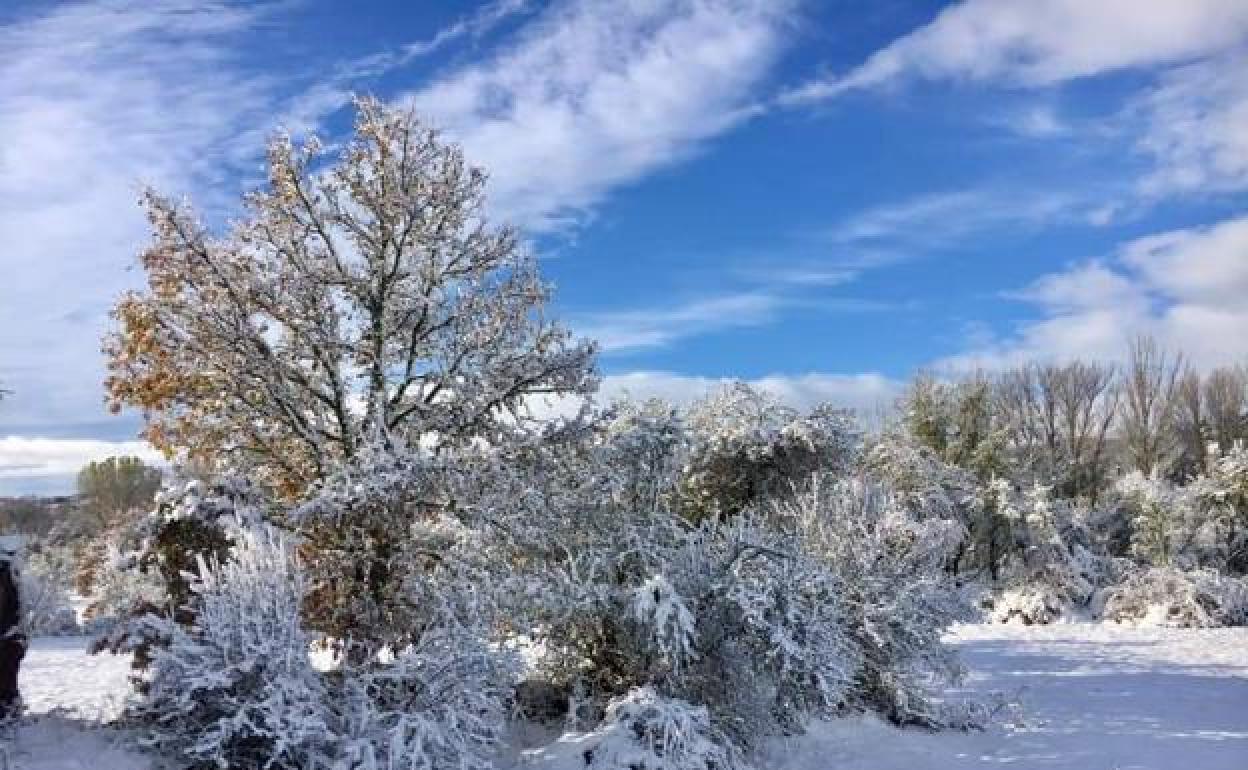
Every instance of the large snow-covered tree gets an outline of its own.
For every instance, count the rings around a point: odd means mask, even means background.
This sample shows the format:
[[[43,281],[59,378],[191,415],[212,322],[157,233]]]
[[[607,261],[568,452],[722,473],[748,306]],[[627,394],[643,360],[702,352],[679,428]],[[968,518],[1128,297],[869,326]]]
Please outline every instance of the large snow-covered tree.
[[[365,98],[359,101],[354,138],[332,159],[314,139],[298,148],[287,138],[275,138],[268,148],[268,185],[244,197],[245,214],[223,234],[212,234],[185,205],[149,191],[142,198],[154,235],[141,257],[148,287],[124,297],[113,310],[119,326],[104,342],[110,371],[106,386],[112,409],[138,408],[146,417],[145,438],[165,450],[245,466],[287,494],[297,494],[353,454],[373,428],[411,439],[453,444],[526,428],[525,400],[537,393],[587,393],[594,387],[593,348],[542,316],[550,288],[539,277],[535,260],[511,227],[490,225],[484,213],[485,172],[467,163],[461,151],[413,115]]]

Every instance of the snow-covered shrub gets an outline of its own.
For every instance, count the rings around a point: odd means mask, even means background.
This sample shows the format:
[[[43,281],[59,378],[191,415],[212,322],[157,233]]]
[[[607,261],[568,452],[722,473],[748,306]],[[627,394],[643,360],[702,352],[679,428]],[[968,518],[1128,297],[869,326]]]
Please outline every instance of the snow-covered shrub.
[[[918,443],[903,433],[887,432],[871,440],[864,456],[863,467],[869,475],[890,489],[893,500],[919,518],[953,519],[969,526],[976,504],[977,489],[975,479],[967,470],[945,463],[931,448]]]
[[[339,766],[359,770],[454,768],[461,770],[492,770],[493,757],[505,723],[505,706],[514,673],[510,660],[483,642],[478,629],[460,627],[449,617],[444,624],[421,635],[414,644],[385,661],[370,661],[365,665],[346,664],[337,677],[341,690],[334,693]]]
[[[582,543],[573,558],[548,564],[550,592],[538,598],[534,634],[545,653],[538,666],[547,676],[590,699],[583,717],[598,718],[607,700],[641,687],[706,708],[716,732],[728,741],[725,748],[748,753],[766,736],[798,730],[809,716],[830,712],[843,701],[850,674],[855,669],[854,652],[845,635],[837,583],[831,570],[802,551],[799,543],[745,516],[688,529],[676,518],[656,517],[612,538]]]
[[[593,770],[616,770],[623,767],[632,770],[721,770],[732,767],[738,759],[715,737],[707,709],[676,699],[663,697],[649,687],[641,687],[608,702],[601,726],[592,733],[582,754],[586,768]]]
[[[191,583],[201,561],[216,563],[228,560],[235,535],[259,525],[264,496],[246,478],[224,477],[211,482],[176,478],[156,496],[157,507],[120,535],[132,548],[115,554],[110,567],[139,574],[122,579],[135,589],[136,599],[117,622],[104,624],[90,648],[92,652],[133,653],[132,667],[139,672],[147,665],[151,648],[165,641],[157,634],[159,626],[148,622],[148,615],[170,616],[185,627],[194,620]],[[158,587],[154,590],[144,589],[154,580]],[[124,593],[129,590],[124,584],[120,587]]]
[[[469,613],[461,597],[417,596],[426,606],[424,627],[410,630],[411,643],[403,647],[373,649],[371,655],[341,660],[329,671],[318,670],[310,655],[320,636],[306,627],[302,611],[313,583],[288,539],[273,528],[235,528],[228,560],[199,559],[198,571],[187,579],[192,599],[184,616],[148,614],[133,623],[145,626],[145,638],[155,639],[129,719],[144,730],[145,744],[190,760],[196,766],[378,770],[456,767],[465,770],[486,770],[504,722],[504,707],[514,673],[509,656],[487,643],[481,625],[462,622]]]
[[[899,724],[946,725],[948,708],[933,697],[932,680],[955,680],[962,672],[953,650],[943,644],[940,636],[953,621],[966,618],[969,611],[943,567],[965,532],[957,521],[936,518],[918,519],[879,486],[859,480],[818,479],[792,501],[778,506],[777,515],[791,526],[804,546],[833,570],[845,616],[846,631],[854,648],[846,660],[855,664],[845,705],[874,711]]]
[[[616,503],[627,510],[675,509],[677,501],[673,499],[688,450],[688,437],[683,417],[675,407],[659,399],[650,399],[643,402],[617,401],[608,420],[598,428],[602,434],[599,450],[602,462],[612,469],[611,484]]]
[[[456,767],[466,770],[486,770],[503,727],[516,669],[501,636],[506,624],[494,607],[497,585],[491,580],[487,552],[479,534],[456,515],[456,491],[462,478],[475,479],[474,450],[447,450],[439,458],[389,437],[376,436],[288,516],[303,537],[308,582],[302,617],[338,651],[341,665],[334,675],[339,762],[359,770]]]
[[[1006,522],[1009,536],[993,587],[998,593],[991,601],[991,619],[998,622],[1020,622],[1027,625],[1048,623],[1085,611],[1098,589],[1114,579],[1113,562],[1097,548],[1087,526],[1087,514],[1070,500],[1053,498],[1049,487],[1035,485],[1019,494],[1007,484],[999,481],[992,484],[995,508]]]
[[[1224,452],[1217,453],[1210,462],[1208,472],[1192,481],[1187,488],[1191,504],[1198,509],[1201,515],[1189,547],[1192,560],[1203,566],[1208,566],[1237,575],[1248,575],[1248,445],[1239,442]]]
[[[368,660],[384,648],[399,650],[416,643],[425,629],[439,626],[450,616],[466,627],[488,628],[494,618],[480,534],[456,515],[456,486],[461,477],[473,480],[472,452],[448,452],[439,459],[390,439],[378,440],[362,448],[354,459],[316,488],[308,501],[296,508],[289,517],[304,540],[307,568],[311,584],[304,608],[309,625],[348,649],[353,660]]]
[[[93,594],[84,614],[85,627],[93,633],[106,635],[133,613],[136,607],[156,607],[164,605],[167,601],[163,584],[153,571],[141,571],[133,567],[132,558],[122,551],[116,543],[106,543],[104,557],[93,571]]]
[[[1186,526],[1187,502],[1182,490],[1158,475],[1146,476],[1138,471],[1133,471],[1119,479],[1115,486],[1115,492],[1128,512],[1131,522],[1131,554],[1137,560],[1158,566],[1168,566],[1174,563],[1189,534]]]
[[[238,531],[229,560],[200,559],[196,574],[187,577],[193,610],[189,626],[168,615],[149,614],[140,619],[162,643],[152,646],[141,693],[131,708],[130,717],[145,727],[145,744],[178,754],[199,767],[313,768],[332,754],[333,702],[324,677],[311,666],[308,649],[313,639],[302,627],[299,608],[308,584],[288,542],[274,530]]]
[[[1069,614],[1070,610],[1069,605],[1048,586],[1022,585],[1004,589],[991,598],[989,605],[989,617],[993,622],[1006,623],[1018,622],[1027,625],[1042,625],[1052,623]]]
[[[861,449],[861,433],[849,413],[823,405],[803,415],[774,398],[743,383],[734,383],[708,396],[688,411],[689,448],[681,486],[682,511],[693,520],[731,515],[761,501],[787,495],[817,472],[845,474],[857,460]]]
[[[1106,591],[1102,617],[1106,620],[1176,627],[1208,627],[1248,625],[1248,582],[1241,578],[1229,577],[1210,569],[1184,570],[1165,567],[1142,568],[1127,575],[1122,583]]]
[[[498,584],[511,586],[505,616],[530,643],[535,655],[533,676],[564,692],[574,702],[570,719],[580,729],[590,728],[603,718],[609,701],[649,686],[659,696],[706,708],[712,731],[725,750],[747,754],[769,735],[799,730],[807,717],[830,713],[841,704],[856,661],[845,633],[836,574],[827,563],[809,554],[794,532],[785,532],[755,512],[705,520],[696,525],[662,506],[633,509],[634,471],[615,460],[621,450],[610,443],[630,431],[597,433],[593,444],[543,444],[493,475],[470,507],[493,522],[492,563],[499,566]]]
[[[69,549],[63,546],[53,546],[35,541],[26,546],[24,557],[19,564],[23,633],[29,636],[74,634],[79,631],[76,614],[71,603],[69,593],[72,583],[72,557]]]

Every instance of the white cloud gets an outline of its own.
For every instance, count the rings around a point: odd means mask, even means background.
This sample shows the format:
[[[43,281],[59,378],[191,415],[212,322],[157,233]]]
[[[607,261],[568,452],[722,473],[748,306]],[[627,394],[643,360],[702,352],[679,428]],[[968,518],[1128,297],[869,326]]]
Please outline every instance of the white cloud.
[[[1050,139],[1070,135],[1074,129],[1052,104],[1039,103],[1007,112],[995,122],[1023,137],[1034,139]]]
[[[831,228],[827,235],[833,242],[858,247],[874,247],[905,252],[921,249],[925,251],[958,243],[970,236],[1006,229],[1035,228],[1053,224],[1088,221],[1085,200],[1074,194],[1029,191],[990,186],[934,193],[865,209],[846,218]]]
[[[1138,148],[1156,161],[1156,167],[1142,182],[1143,192],[1155,195],[1177,192],[1207,193],[1248,188],[1248,52],[1241,52],[1178,68],[1164,75],[1159,85],[1138,100],[1130,112],[1143,118],[1144,127]]]
[[[211,189],[227,192],[229,174],[242,159],[235,139],[263,116],[267,81],[240,75],[224,37],[240,35],[256,22],[260,11],[180,0],[149,2],[115,0],[59,6],[0,28],[0,212],[0,270],[0,377],[15,393],[0,406],[0,422],[23,425],[23,431],[103,419],[100,341],[113,300],[139,277],[129,268],[148,229],[136,202],[139,183],[150,182],[170,190]],[[199,196],[211,206],[223,199]]]
[[[1248,329],[1248,215],[1205,227],[1177,230],[1137,239],[1122,246],[1112,262],[1092,261],[1045,276],[1014,296],[1037,305],[1039,318],[1020,324],[1012,335],[984,342],[941,363],[955,367],[1011,365],[1027,359],[1058,359],[1078,357],[1114,360],[1122,357],[1127,341],[1137,333],[1151,334],[1167,347],[1182,351],[1194,365],[1204,368],[1248,360],[1248,335],[1236,331]]]
[[[1136,149],[1154,160],[1156,167],[1142,178],[1139,190],[1149,196],[1194,192],[1204,193],[1248,189],[1248,69],[1248,2],[1229,0],[965,0],[942,11],[933,21],[872,54],[864,63],[842,75],[817,79],[783,93],[777,100],[782,106],[800,106],[829,100],[851,90],[879,88],[912,79],[964,81],[1033,89],[1128,69],[1161,70],[1160,83],[1144,87],[1117,121],[1138,138]],[[1026,137],[1047,138],[1069,134],[1069,127],[1044,103],[1005,117],[1007,128]]]
[[[1002,82],[1015,85],[1038,86],[1129,68],[1187,61],[1211,55],[1240,45],[1248,33],[1248,3],[1236,0],[966,0],[944,10],[931,22],[871,55],[862,65],[843,76],[812,81],[780,97],[783,104],[798,105],[825,100],[851,89],[875,87],[908,77]]]
[[[611,190],[695,152],[705,141],[731,128],[754,112],[752,92],[768,72],[780,50],[782,28],[792,4],[791,0],[651,0],[641,3],[618,3],[611,0],[567,0],[549,9],[519,32],[517,39],[487,61],[452,71],[407,99],[464,144],[469,157],[491,171],[491,202],[497,212],[532,229],[554,228],[581,217]]]
[[[762,326],[777,320],[783,311],[796,309],[828,313],[866,313],[901,309],[911,306],[853,297],[816,295],[808,293],[851,282],[858,273],[843,269],[822,271],[799,268],[788,270],[781,268],[769,280],[755,279],[762,286],[753,290],[707,297],[679,305],[597,313],[571,318],[570,322],[577,334],[596,340],[604,352],[623,352],[666,347],[687,338],[729,329]]]
[[[1135,240],[1123,249],[1122,261],[1149,286],[1182,303],[1218,308],[1248,310],[1248,216],[1224,221],[1213,226],[1173,231]],[[1242,326],[1237,328],[1248,330],[1248,326]]]
[[[573,318],[572,323],[578,334],[597,340],[602,349],[607,352],[662,347],[684,338],[721,329],[754,326],[772,321],[785,301],[780,295],[763,292],[750,292],[719,296],[692,302],[682,306],[594,314],[579,320]]]
[[[534,0],[494,0],[478,7],[473,13],[462,17],[436,32],[432,37],[407,43],[394,50],[383,51],[349,61],[341,65],[333,76],[311,86],[290,101],[278,122],[286,130],[296,136],[317,133],[324,119],[349,105],[353,91],[361,88],[362,81],[378,78],[413,62],[440,52],[455,43],[466,40],[477,41],[511,19],[531,11]]]
[[[143,441],[118,442],[9,436],[0,438],[0,494],[23,494],[36,491],[67,492],[72,490],[74,477],[85,464],[114,456],[137,456],[149,464],[162,466],[166,464],[162,455]]]

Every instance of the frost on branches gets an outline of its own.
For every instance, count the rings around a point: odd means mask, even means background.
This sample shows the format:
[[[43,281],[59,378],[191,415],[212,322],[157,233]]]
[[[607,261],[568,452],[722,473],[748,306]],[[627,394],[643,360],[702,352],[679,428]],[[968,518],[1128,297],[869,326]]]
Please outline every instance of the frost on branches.
[[[685,512],[693,520],[731,515],[763,501],[789,494],[816,472],[845,474],[857,460],[861,445],[861,433],[848,413],[825,406],[803,415],[779,402],[773,396],[738,382],[718,390],[692,407],[687,418],[689,445],[682,485]]]
[[[1248,625],[1248,579],[1225,576],[1211,569],[1182,570],[1168,567],[1154,567],[1131,572],[1120,584],[1108,589],[1102,617],[1116,622],[1179,627],[1214,627]]]
[[[515,230],[487,223],[484,213],[485,172],[466,163],[461,150],[410,114],[366,99],[358,101],[354,138],[331,158],[315,140],[300,148],[279,137],[268,146],[268,186],[245,197],[246,215],[225,234],[209,233],[186,206],[149,191],[142,200],[154,235],[142,257],[148,288],[125,297],[114,310],[120,328],[106,340],[109,369],[107,388],[112,408],[137,408],[146,416],[145,438],[161,449],[184,451],[218,469],[244,469],[291,500],[353,455],[377,425],[414,443],[434,435],[442,445],[482,439],[495,443],[533,423],[524,410],[526,398],[541,394],[588,394],[595,385],[592,344],[577,341],[541,313],[550,292]]]
[[[871,709],[902,723],[947,724],[946,709],[929,695],[929,684],[958,670],[939,637],[961,608],[942,566],[963,533],[958,521],[911,513],[873,486],[840,480],[857,461],[852,439],[800,468],[785,491],[776,488],[736,514],[686,517],[680,493],[697,439],[680,436],[682,417],[654,402],[635,409],[621,405],[583,441],[546,442],[517,453],[480,483],[480,493],[465,503],[486,523],[498,584],[507,585],[506,616],[535,651],[531,676],[566,695],[572,725],[609,730],[609,703],[654,704],[636,712],[654,716],[679,712],[701,726],[684,708],[705,709],[706,723],[693,732],[710,737],[732,762],[744,762],[767,736],[800,732],[808,720],[850,709]],[[747,414],[739,431],[725,415],[719,427],[728,434],[756,436],[757,421]],[[741,446],[777,446],[771,433],[766,441],[745,440]]]
[[[504,704],[512,673],[506,657],[484,643],[478,629],[430,611],[431,622],[410,646],[385,650],[369,660],[342,660],[336,669],[322,672],[313,665],[309,651],[322,637],[306,628],[300,612],[311,585],[289,540],[272,528],[238,530],[228,561],[202,560],[191,582],[190,625],[169,616],[148,615],[142,620],[162,643],[155,646],[129,717],[144,727],[147,744],[205,767],[323,768],[337,770],[449,767],[488,769],[504,722]]]
[[[832,569],[844,610],[846,631],[855,651],[846,705],[875,711],[899,724],[943,725],[955,718],[957,709],[935,700],[930,689],[933,682],[958,679],[962,671],[953,653],[941,643],[940,637],[950,624],[968,614],[943,566],[964,536],[960,523],[953,519],[918,518],[895,500],[887,489],[868,481],[816,479],[800,496],[778,507],[777,514],[795,532],[810,554]]]
[[[149,614],[143,618],[151,636],[163,642],[153,647],[144,677],[143,695],[133,705],[130,716],[146,725],[146,741],[150,746],[179,754],[199,766],[285,768],[313,767],[329,757],[332,701],[322,674],[314,670],[308,657],[312,638],[303,630],[298,612],[306,584],[288,543],[273,530],[238,534],[228,561],[201,558],[190,584],[194,620],[187,626],[168,615]]]

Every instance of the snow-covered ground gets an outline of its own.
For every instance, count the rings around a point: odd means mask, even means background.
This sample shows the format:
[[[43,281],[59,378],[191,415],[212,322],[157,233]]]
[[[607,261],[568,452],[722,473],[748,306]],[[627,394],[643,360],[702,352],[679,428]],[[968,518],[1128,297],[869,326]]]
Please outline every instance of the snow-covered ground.
[[[125,746],[121,735],[114,731],[95,728],[115,717],[128,690],[129,658],[106,654],[93,656],[85,653],[87,641],[82,636],[34,639],[21,668],[20,688],[29,714],[13,735],[6,735],[6,744],[0,751],[0,770],[147,770],[153,765],[145,756]]]
[[[873,770],[995,768],[1061,770],[1245,770],[1248,766],[1248,629],[1158,629],[1086,624],[1061,624],[1039,627],[977,625],[960,627],[953,635],[971,672],[964,689],[979,692],[1003,692],[1022,706],[1002,719],[1008,721],[981,732],[937,734],[910,730],[900,731],[867,717],[826,724],[777,751],[770,768]]]
[[[1035,627],[977,625],[959,627],[952,636],[971,671],[964,689],[971,692],[1003,692],[1022,706],[1002,715],[1003,722],[985,731],[966,733],[899,730],[866,716],[816,726],[809,735],[775,746],[764,763],[768,770],[888,770],[976,768],[1115,770],[1243,770],[1248,767],[1248,629],[1180,630],[1073,624]],[[31,718],[9,739],[10,770],[147,770],[152,765],[139,754],[118,745],[115,733],[88,728],[114,715],[126,690],[127,661],[109,656],[86,656],[80,639],[37,639],[22,669],[22,685]],[[536,766],[559,764],[544,761],[564,752],[526,752]]]

